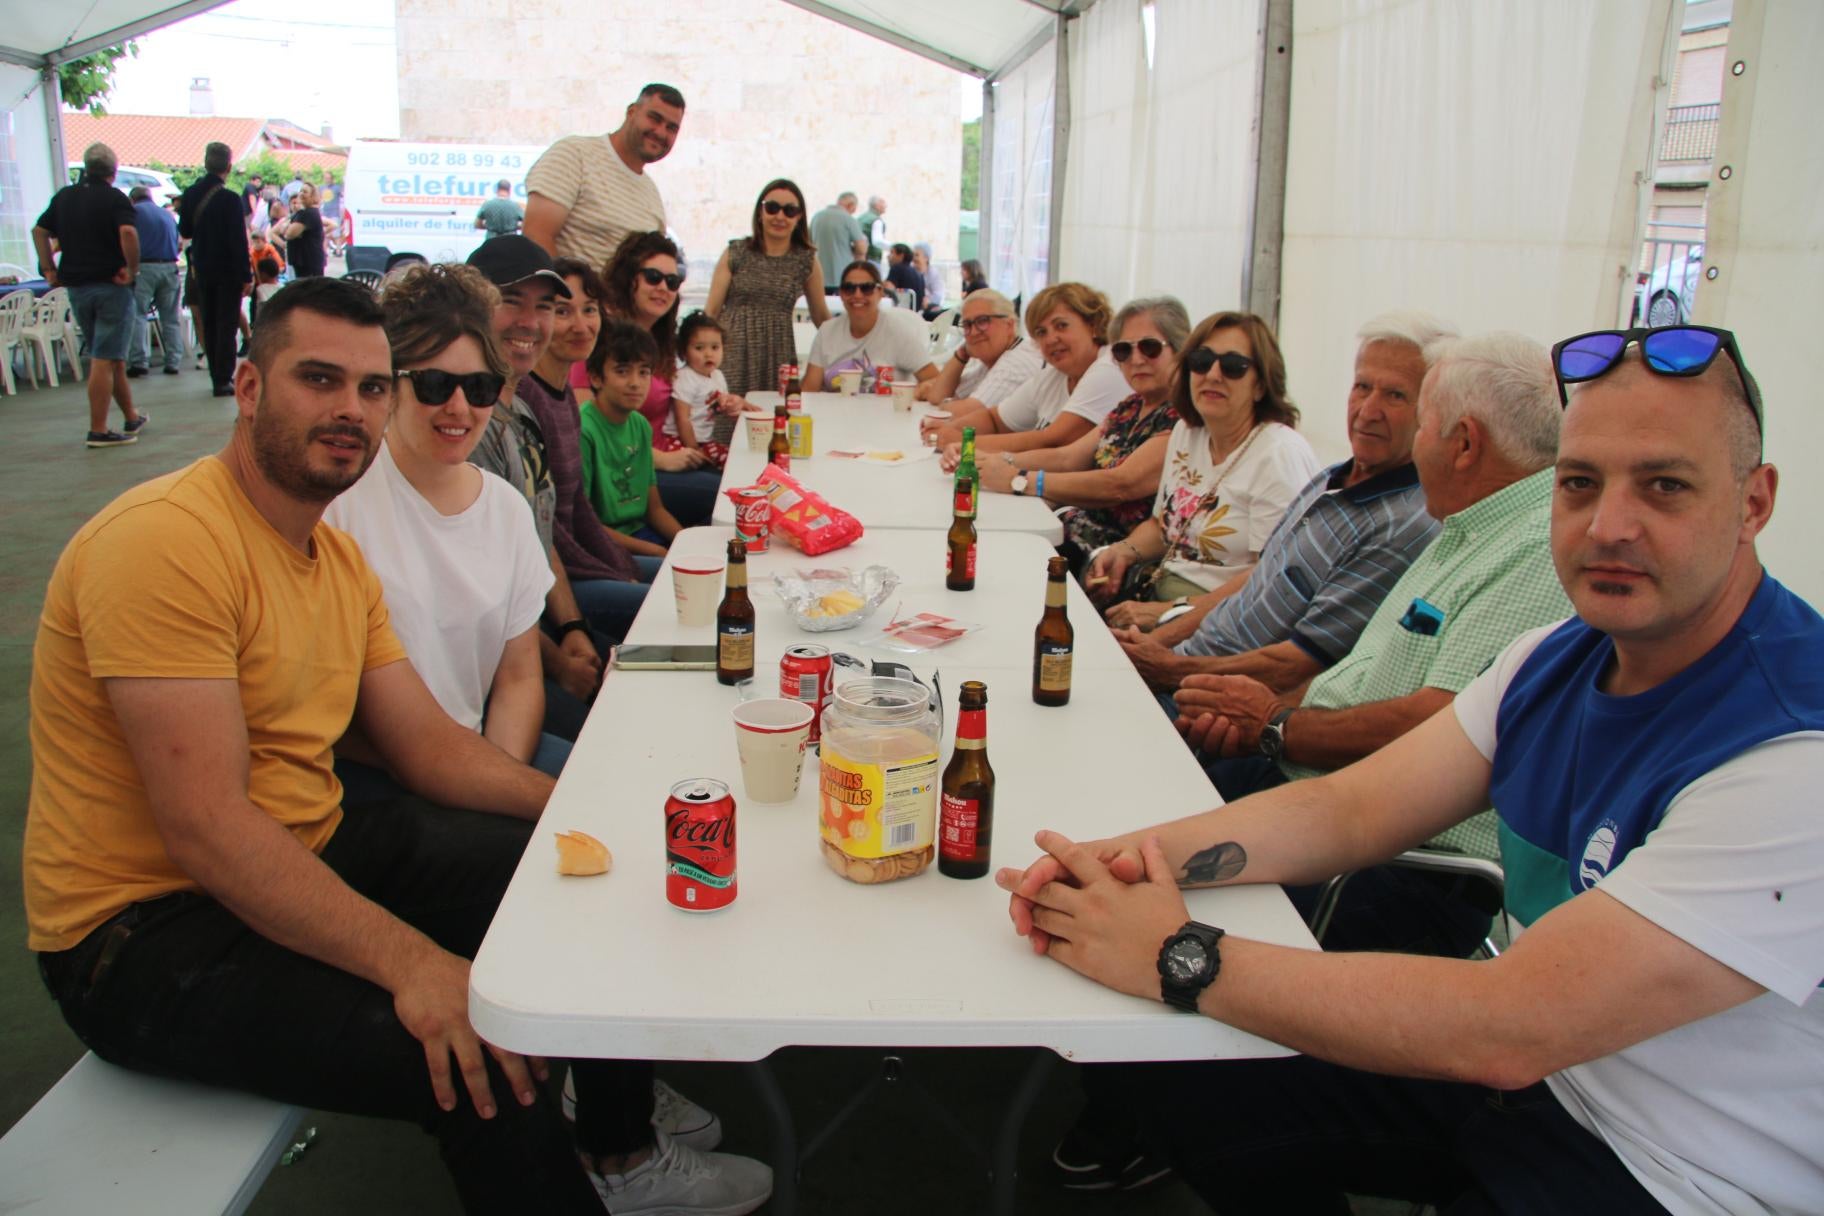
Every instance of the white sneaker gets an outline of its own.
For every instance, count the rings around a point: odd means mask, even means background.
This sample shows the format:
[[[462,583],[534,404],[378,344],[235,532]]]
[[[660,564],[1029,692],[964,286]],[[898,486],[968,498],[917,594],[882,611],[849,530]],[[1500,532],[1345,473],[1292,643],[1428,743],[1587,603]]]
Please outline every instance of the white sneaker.
[[[654,1156],[623,1175],[589,1175],[610,1216],[743,1216],[763,1205],[772,1193],[772,1170],[762,1162],[729,1154],[700,1153],[658,1131]]]
[[[655,1078],[653,1087],[654,1101],[653,1126],[682,1144],[699,1152],[709,1152],[720,1144],[722,1137],[722,1125],[718,1116],[681,1094],[663,1081]],[[575,1122],[574,1072],[567,1072],[561,1095],[562,1116],[569,1122]]]

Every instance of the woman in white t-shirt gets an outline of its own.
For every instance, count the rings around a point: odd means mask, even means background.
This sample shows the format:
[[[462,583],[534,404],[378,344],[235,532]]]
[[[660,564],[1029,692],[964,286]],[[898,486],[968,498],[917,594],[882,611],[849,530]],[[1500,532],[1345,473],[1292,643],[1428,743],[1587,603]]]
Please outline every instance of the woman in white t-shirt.
[[[544,699],[538,624],[553,577],[526,499],[508,483],[468,462],[511,372],[491,326],[497,292],[479,273],[463,265],[414,267],[388,286],[382,300],[399,383],[384,439],[366,474],[328,506],[324,521],[354,536],[383,587],[391,623],[415,669],[444,711],[515,758],[556,775],[568,754],[569,744],[542,731]],[[351,734],[337,745],[337,770],[356,799],[387,784],[367,767],[378,762],[365,740]]]
[[[956,467],[964,427],[975,428],[978,453],[1067,446],[1096,428],[1131,391],[1118,367],[1107,357],[1106,346],[1113,310],[1104,294],[1082,283],[1068,282],[1048,286],[1035,295],[1026,310],[1026,328],[1046,365],[993,408],[964,411],[935,433],[946,470]]]
[[[813,341],[802,383],[803,392],[824,392],[827,379],[844,371],[855,371],[870,379],[880,367],[891,366],[895,380],[927,381],[939,374],[930,357],[929,327],[913,310],[880,309],[882,287],[880,271],[869,262],[857,260],[844,267],[838,287],[844,312],[821,325]]]
[[[1189,336],[1174,384],[1173,407],[1179,418],[1171,433],[1153,513],[1123,539],[1096,552],[1086,572],[1085,589],[1103,602],[1124,598],[1182,603],[1228,586],[1252,569],[1265,543],[1295,497],[1320,470],[1311,445],[1294,429],[1300,416],[1287,395],[1285,365],[1271,328],[1255,314],[1223,311],[1203,320]],[[1159,563],[1150,586],[1126,587],[1130,566]],[[1138,624],[1119,605],[1108,616],[1115,625]]]

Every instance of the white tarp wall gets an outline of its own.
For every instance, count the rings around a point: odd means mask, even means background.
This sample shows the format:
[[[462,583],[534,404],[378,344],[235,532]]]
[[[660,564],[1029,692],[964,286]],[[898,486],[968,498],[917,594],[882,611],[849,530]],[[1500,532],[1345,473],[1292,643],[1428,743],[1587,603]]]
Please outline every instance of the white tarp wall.
[[[1255,177],[1254,115],[1259,91],[1260,0],[1156,0],[1153,65],[1146,66],[1141,0],[1103,0],[1071,28],[1071,123],[1061,261],[1067,275],[1103,289],[1117,306],[1139,295],[1175,294],[1196,317],[1240,305]]]
[[[992,284],[1010,298],[1028,298],[1049,280],[1050,195],[1053,130],[1052,112],[1056,57],[1056,40],[1050,40],[994,86],[991,209],[986,235],[990,254],[989,274]]]
[[[35,272],[36,257],[29,233],[45,202],[62,183],[53,177],[39,72],[10,64],[0,64],[0,262],[13,263]]]
[[[1695,321],[1734,330],[1763,393],[1767,414],[1766,454],[1783,474],[1773,520],[1758,549],[1768,569],[1814,605],[1824,606],[1824,548],[1820,548],[1816,523],[1824,514],[1824,484],[1815,473],[1824,451],[1824,420],[1815,353],[1816,336],[1824,319],[1824,156],[1815,137],[1822,97],[1817,75],[1824,58],[1824,6],[1807,0],[1735,0],[1726,58],[1719,138],[1710,185],[1705,266],[1717,273],[1697,291]],[[1738,60],[1744,67],[1739,77],[1729,69]]]
[[[1347,455],[1345,409],[1354,353],[1353,334],[1365,320],[1386,309],[1424,309],[1453,321],[1467,334],[1494,329],[1518,330],[1547,344],[1578,331],[1625,323],[1638,223],[1645,202],[1635,174],[1649,167],[1649,138],[1663,95],[1654,90],[1670,52],[1675,0],[1622,0],[1596,5],[1566,0],[1298,0],[1294,8],[1293,77],[1280,328],[1292,393],[1304,413],[1306,434],[1326,461]]]

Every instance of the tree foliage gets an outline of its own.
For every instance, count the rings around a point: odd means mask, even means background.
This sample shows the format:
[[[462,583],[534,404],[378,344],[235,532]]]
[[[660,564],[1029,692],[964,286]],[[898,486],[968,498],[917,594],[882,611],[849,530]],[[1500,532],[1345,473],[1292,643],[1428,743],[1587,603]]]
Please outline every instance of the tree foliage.
[[[56,66],[63,103],[73,110],[86,110],[90,115],[99,116],[106,114],[105,101],[112,88],[115,65],[122,58],[138,55],[137,42],[129,41]]]
[[[977,119],[963,124],[961,194],[960,209],[970,211],[979,209],[979,158],[981,143],[981,121]]]
[[[284,153],[262,148],[259,152],[236,165],[226,179],[227,188],[243,192],[249,178],[258,174],[267,185],[283,185],[294,176],[293,166]],[[147,168],[168,173],[180,187],[186,187],[204,174],[201,165],[173,166],[155,161],[147,163]],[[317,186],[341,184],[342,174],[319,165],[311,165],[303,168],[299,174],[304,181]]]

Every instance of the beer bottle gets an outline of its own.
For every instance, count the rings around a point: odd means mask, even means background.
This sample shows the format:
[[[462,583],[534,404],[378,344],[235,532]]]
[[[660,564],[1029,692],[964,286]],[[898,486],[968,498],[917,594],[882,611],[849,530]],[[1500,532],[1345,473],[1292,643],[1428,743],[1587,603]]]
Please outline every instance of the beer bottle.
[[[768,445],[768,463],[777,465],[783,469],[789,470],[791,462],[790,447],[788,432],[788,407],[783,401],[774,408],[774,431]]]
[[[954,491],[954,518],[947,535],[946,572],[946,586],[948,590],[963,591],[973,590],[975,584],[977,535],[975,520],[975,484],[973,476],[967,479],[962,478],[960,468]]]
[[[957,486],[961,486],[965,478],[969,481],[971,499],[971,514],[975,513],[978,504],[979,486],[979,478],[976,462],[976,433],[974,427],[964,427],[958,466],[956,472]]]
[[[725,594],[716,613],[717,657],[716,677],[721,684],[730,685],[753,677],[755,669],[754,639],[755,635],[755,609],[749,597],[745,542],[736,538],[729,541],[725,581]]]
[[[994,774],[987,757],[985,720],[986,690],[982,681],[967,681],[962,684],[954,753],[943,775],[941,785],[938,860],[939,871],[952,878],[980,878],[988,873],[993,826]]]
[[[1066,558],[1054,555],[1049,561],[1044,613],[1035,631],[1032,694],[1034,702],[1042,706],[1058,707],[1067,704],[1070,697],[1074,633],[1066,614],[1068,572]]]
[[[795,413],[802,410],[802,379],[796,364],[790,366],[790,374],[786,380],[782,395],[788,411]]]

